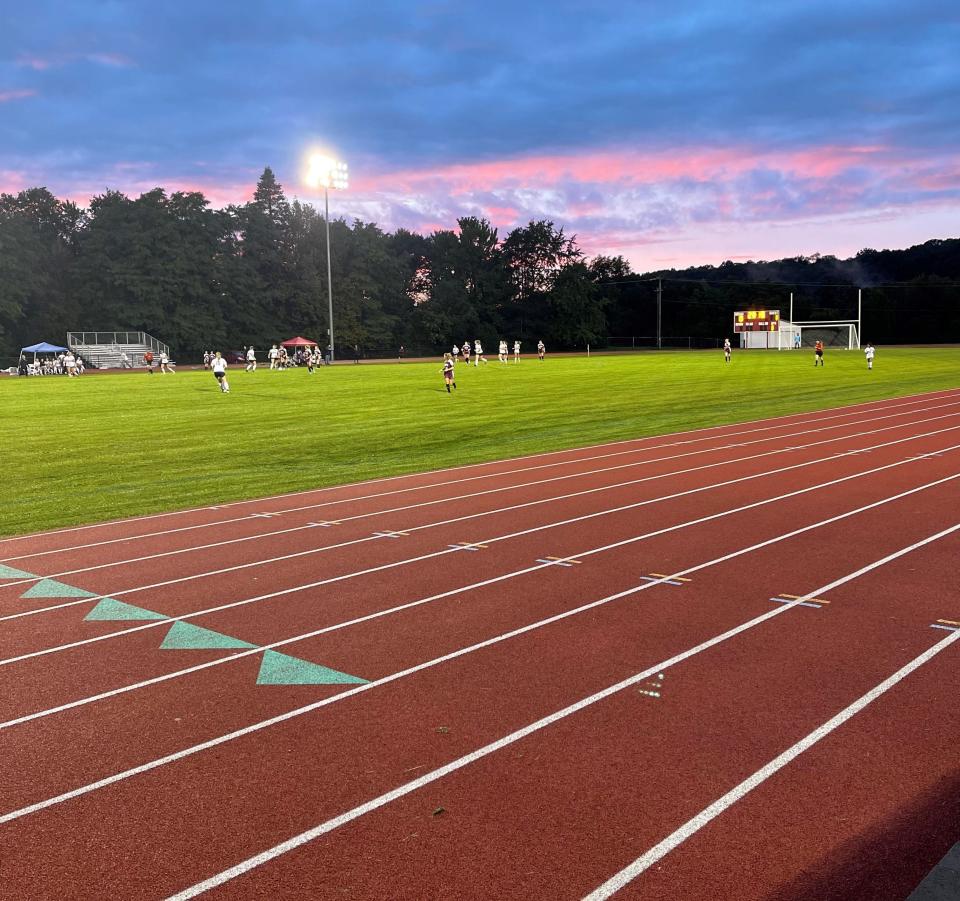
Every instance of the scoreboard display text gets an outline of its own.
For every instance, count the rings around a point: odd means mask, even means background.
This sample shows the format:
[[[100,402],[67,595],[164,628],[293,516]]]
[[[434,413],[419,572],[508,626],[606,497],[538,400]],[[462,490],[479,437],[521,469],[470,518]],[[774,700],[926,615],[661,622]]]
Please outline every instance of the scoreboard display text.
[[[775,332],[779,330],[780,320],[780,310],[750,310],[734,312],[734,333],[756,331]]]

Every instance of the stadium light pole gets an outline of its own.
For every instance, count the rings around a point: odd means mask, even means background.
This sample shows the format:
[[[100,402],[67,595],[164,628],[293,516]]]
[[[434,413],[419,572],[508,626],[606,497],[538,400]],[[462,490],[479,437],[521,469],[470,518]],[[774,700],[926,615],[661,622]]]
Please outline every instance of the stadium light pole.
[[[335,358],[334,341],[333,308],[330,239],[329,210],[328,192],[331,188],[341,190],[348,188],[348,164],[323,155],[315,154],[310,158],[307,182],[313,187],[323,187],[325,204],[326,250],[328,299],[330,362],[333,363]]]

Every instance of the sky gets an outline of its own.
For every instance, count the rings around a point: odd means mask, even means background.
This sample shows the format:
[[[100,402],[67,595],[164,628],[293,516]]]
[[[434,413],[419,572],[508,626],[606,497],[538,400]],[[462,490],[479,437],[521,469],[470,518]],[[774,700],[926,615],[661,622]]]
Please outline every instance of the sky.
[[[350,189],[330,193],[331,214],[429,234],[467,215],[487,217],[502,235],[532,220],[550,219],[589,254],[624,255],[636,271],[815,254],[852,255],[864,247],[895,248],[960,234],[960,2],[780,0],[776,2],[539,2],[379,2],[167,0],[161,3],[90,0],[85,3],[0,1],[0,193],[39,185],[82,204],[109,188],[135,196],[154,187],[203,191],[215,207],[247,201],[264,166],[270,165],[289,196],[322,206],[323,198],[305,183],[306,158],[319,148],[350,164]]]

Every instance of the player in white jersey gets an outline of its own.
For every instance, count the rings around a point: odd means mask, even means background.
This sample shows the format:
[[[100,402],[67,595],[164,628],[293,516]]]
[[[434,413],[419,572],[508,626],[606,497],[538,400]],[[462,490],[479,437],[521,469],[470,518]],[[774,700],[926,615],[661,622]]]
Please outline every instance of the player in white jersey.
[[[723,348],[725,362],[728,363],[731,361],[731,357],[732,351],[731,343],[729,338],[725,338]]]
[[[539,360],[542,362],[544,360],[545,352],[545,346],[542,340],[538,340],[537,348]]]
[[[211,363],[211,368],[215,377],[218,382],[222,393],[229,393],[230,389],[226,376],[227,362],[221,355],[220,351],[217,351]]]
[[[246,351],[246,372],[256,371],[257,367],[257,361],[254,347],[251,344]]]
[[[481,342],[477,338],[474,342],[475,366],[478,366],[481,361],[485,364],[488,362],[483,354],[483,350]]]
[[[514,362],[518,363],[520,359],[520,352],[521,342],[515,339],[513,347],[514,357]]]
[[[498,358],[500,363],[506,363],[507,361],[508,346],[506,340],[500,340],[498,350]]]
[[[868,343],[864,349],[867,365],[868,370],[872,370],[873,362],[875,354],[875,349],[872,344],[868,342]]]

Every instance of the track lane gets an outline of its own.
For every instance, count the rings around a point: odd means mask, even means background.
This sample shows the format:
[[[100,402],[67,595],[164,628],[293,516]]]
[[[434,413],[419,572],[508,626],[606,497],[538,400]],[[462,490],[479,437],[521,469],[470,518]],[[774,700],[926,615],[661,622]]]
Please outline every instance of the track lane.
[[[274,778],[281,778],[281,773],[292,774],[298,781],[306,779],[305,764],[311,767],[318,765],[330,775],[324,780],[308,779],[297,791],[297,798],[313,811],[336,801],[341,793],[364,788],[371,778],[361,773],[357,755],[368,755],[366,772],[394,776],[396,767],[405,760],[410,766],[419,766],[415,759],[433,749],[437,751],[436,740],[430,729],[424,729],[424,722],[431,723],[441,714],[444,722],[451,723],[450,731],[468,744],[482,739],[486,730],[505,729],[505,718],[514,718],[522,721],[531,715],[531,700],[537,699],[536,706],[550,706],[551,701],[538,694],[546,688],[556,691],[555,680],[550,673],[553,671],[569,674],[572,661],[580,660],[578,673],[581,675],[581,683],[572,687],[582,689],[586,673],[580,647],[585,637],[582,626],[574,628],[571,620],[567,625],[570,630],[565,639],[544,641],[544,635],[538,638],[543,652],[534,657],[542,665],[546,659],[542,654],[556,655],[550,662],[551,671],[536,675],[537,684],[520,684],[531,679],[530,658],[506,652],[506,645],[501,647],[498,654],[499,665],[488,662],[482,671],[497,674],[490,685],[491,690],[505,684],[511,686],[509,696],[495,695],[498,702],[491,704],[491,698],[482,691],[482,685],[466,700],[462,694],[464,673],[446,667],[431,676],[443,681],[422,695],[428,705],[432,699],[442,703],[443,710],[430,717],[430,708],[411,711],[401,699],[407,695],[402,693],[397,698],[389,697],[389,691],[380,696],[368,695],[364,704],[363,728],[360,729],[355,717],[347,716],[338,732],[335,721],[346,713],[346,707],[325,713],[324,749],[321,762],[311,759],[308,764],[299,759],[279,762]],[[211,778],[209,769],[204,777],[192,771],[184,772],[181,766],[176,774],[166,773],[167,787],[152,785],[152,774],[142,778],[147,782],[136,793],[137,803],[146,802],[149,808],[154,790],[162,794],[170,789],[171,784],[178,785],[178,791],[183,791],[192,797],[204,778]],[[404,729],[402,722],[394,724],[396,732],[404,736],[404,758],[382,759],[382,748],[375,739],[372,745],[366,733],[370,728],[377,735],[385,717],[411,719],[410,728]],[[243,781],[251,808],[247,813],[264,822],[277,822],[275,815],[268,814],[271,803],[281,803],[288,794],[276,784],[253,787]],[[224,767],[232,774],[231,778],[242,780],[244,768],[261,766],[259,746],[251,746],[235,758],[231,749],[230,764],[223,760],[206,762],[222,772]],[[296,748],[304,741],[311,744],[320,737],[309,723],[298,723],[295,733],[287,733],[287,726],[281,727],[287,737],[275,737],[270,746],[277,749],[290,749],[296,758]],[[624,634],[625,623],[615,618],[616,627],[611,631],[616,640],[624,642],[622,649],[634,662],[643,650]],[[675,643],[680,640],[676,622],[663,623],[657,635],[658,640]],[[604,670],[612,665],[608,654],[588,662]],[[109,801],[104,801],[113,812],[121,801],[108,788]],[[742,571],[742,566],[730,565],[728,575],[731,577]],[[71,804],[71,811],[88,807],[83,800]],[[743,611],[738,608],[733,611],[738,621],[743,619]],[[164,844],[164,857],[176,850]],[[308,803],[307,795],[313,797],[314,789],[322,794]],[[515,670],[517,676],[524,674],[523,679],[509,678]],[[256,792],[257,800],[249,800],[249,792]],[[230,817],[240,817],[241,811],[231,811]],[[636,640],[643,640],[647,633],[633,636]],[[260,793],[265,792],[274,799],[260,798]],[[383,764],[389,762],[388,773],[382,772]],[[611,635],[610,622],[603,633]],[[808,611],[788,611],[791,616]],[[349,736],[340,735],[344,729],[350,732]],[[195,789],[191,780],[200,779]],[[381,747],[381,751],[371,751],[373,747]],[[176,842],[176,837],[164,837]],[[124,807],[127,814],[135,813]],[[159,841],[154,833],[152,841]],[[700,624],[705,629],[711,624]],[[373,753],[373,759],[369,759],[369,753]],[[450,744],[444,746],[449,752]]]
[[[46,653],[24,659],[9,655],[0,669],[0,716],[5,720],[30,711],[9,706],[31,701],[37,706],[55,706],[62,684],[77,670],[87,674],[84,685],[89,691],[104,691],[128,681],[122,673],[142,671],[143,666],[173,670],[172,655],[153,652],[144,659],[140,637],[152,635],[155,649],[170,623],[156,620],[119,629],[113,623],[79,623],[73,610],[64,610],[62,627],[65,638],[75,629],[85,637],[61,645],[56,658]],[[780,483],[781,493],[744,504],[737,493],[715,496],[710,506],[693,497],[644,514],[644,542],[654,541],[652,548],[640,548],[642,554],[654,554],[662,567],[669,559],[678,531],[691,531],[681,542],[708,540],[716,545],[739,544],[745,536],[764,536],[765,522],[756,518],[757,511],[776,505],[778,515],[793,515],[798,522],[816,521],[832,510],[845,509],[842,496],[830,496],[831,485],[815,487],[801,480],[797,487]],[[236,606],[199,618],[203,625],[261,646],[383,609],[385,599],[396,595],[396,582],[392,568],[361,579],[352,577],[331,594],[329,590],[283,595],[255,604],[255,615],[245,606]],[[540,555],[522,541],[474,554],[458,554],[474,581],[532,567]],[[908,490],[919,483],[916,461],[876,472],[881,460],[864,475],[860,457],[848,457],[855,480],[867,483],[853,495],[867,504],[890,494],[884,486],[896,485]],[[419,592],[421,597],[458,588],[466,582],[458,572],[439,571],[428,558],[421,567],[405,570],[404,593]],[[590,561],[574,568],[586,578],[596,578],[608,563],[603,551],[594,564],[579,527],[568,527],[553,536],[551,548],[561,556],[575,556]],[[627,561],[637,548],[636,521],[628,516],[615,523],[604,517],[603,535],[615,544],[623,541]],[[947,454],[924,463],[926,474],[949,473],[956,464]],[[719,518],[732,526],[721,543],[710,534]],[[27,641],[33,640],[29,619],[18,621]],[[3,648],[14,648],[15,635],[5,634]],[[123,638],[121,647],[107,647],[100,637],[112,644]],[[783,498],[792,491],[802,492],[792,498]],[[146,673],[142,678],[160,675],[155,671]],[[23,684],[33,686],[30,692],[23,691]],[[127,648],[129,636],[137,639]],[[592,548],[604,549],[609,542]]]
[[[672,822],[698,810],[887,678],[893,672],[929,652],[942,635],[921,626],[891,635],[882,615],[866,628],[843,594],[845,586],[831,596],[846,623],[828,622],[831,617],[799,610],[665,671],[659,700],[626,691],[543,730],[316,839],[284,853],[256,868],[216,894],[226,898],[260,893],[284,896],[294,886],[313,897],[373,897],[388,878],[396,898],[440,897],[476,885],[484,897],[576,898],[590,890],[589,874],[631,846],[653,846]],[[659,881],[665,894],[638,889],[625,897],[707,897],[715,887],[723,898],[769,898],[765,891],[789,872],[790,845],[780,835],[776,815],[760,816],[772,854],[751,867],[752,849],[733,828],[719,829],[708,855],[728,858],[726,887],[704,867],[704,855],[687,858],[688,880]],[[893,778],[884,788],[884,805],[888,810],[911,800]],[[799,757],[794,765],[798,794],[812,780],[808,760]],[[808,852],[819,836],[814,823],[797,833],[795,845]],[[793,793],[780,791],[770,803],[780,810],[792,805]],[[943,649],[940,667],[956,667],[958,648]],[[853,637],[871,649],[869,658],[850,650]],[[904,706],[917,707],[916,683],[911,681]],[[883,581],[876,572],[870,596],[875,598]],[[833,828],[849,840],[851,823]],[[443,808],[439,823],[430,813]]]

